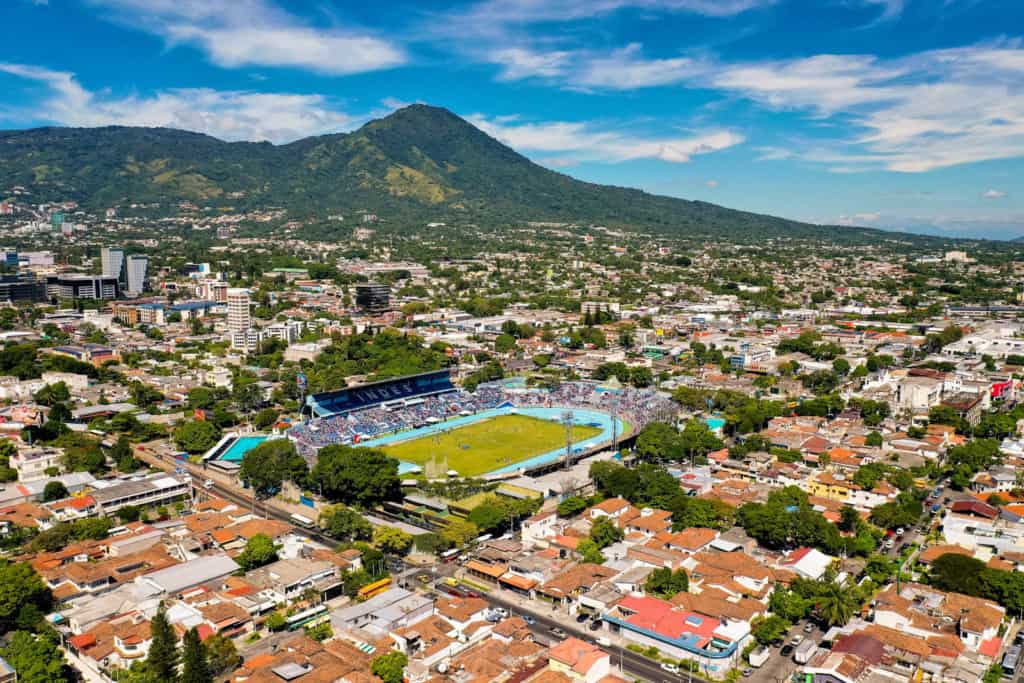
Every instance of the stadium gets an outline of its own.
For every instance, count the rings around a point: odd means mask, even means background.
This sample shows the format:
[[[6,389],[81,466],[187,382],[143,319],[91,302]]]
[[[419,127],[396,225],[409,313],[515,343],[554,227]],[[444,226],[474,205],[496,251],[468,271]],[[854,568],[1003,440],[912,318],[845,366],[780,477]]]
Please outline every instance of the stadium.
[[[650,422],[673,413],[671,400],[657,392],[581,381],[566,382],[553,389],[528,388],[521,379],[486,383],[470,393],[453,385],[449,370],[440,370],[307,396],[303,409],[310,419],[287,432],[303,456],[312,462],[320,448],[335,444],[377,448],[400,461],[400,474],[421,473],[432,479],[450,475],[487,477],[542,470],[565,462],[567,452],[573,461],[631,437]]]

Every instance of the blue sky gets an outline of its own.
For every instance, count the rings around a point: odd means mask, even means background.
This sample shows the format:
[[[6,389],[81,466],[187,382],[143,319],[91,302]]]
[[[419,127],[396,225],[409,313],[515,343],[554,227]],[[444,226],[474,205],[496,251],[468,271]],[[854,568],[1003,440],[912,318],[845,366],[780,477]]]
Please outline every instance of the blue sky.
[[[5,37],[0,49],[0,128],[46,125],[154,125],[202,131],[227,140],[258,139],[285,142],[313,134],[351,130],[404,104],[420,101],[449,108],[539,163],[580,178],[816,222],[863,225],[952,236],[1016,237],[1024,234],[1024,5],[1015,0],[498,0],[365,3],[335,0],[4,0],[2,12]]]

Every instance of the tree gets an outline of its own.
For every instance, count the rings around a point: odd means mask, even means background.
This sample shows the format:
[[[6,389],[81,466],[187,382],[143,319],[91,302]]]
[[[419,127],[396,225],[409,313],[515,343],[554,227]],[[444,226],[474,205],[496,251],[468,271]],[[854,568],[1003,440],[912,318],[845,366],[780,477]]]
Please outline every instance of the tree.
[[[237,556],[236,560],[242,569],[248,571],[278,560],[277,548],[271,538],[265,534],[257,533],[248,540],[243,551]]]
[[[17,672],[17,678],[20,683],[57,683],[74,680],[70,668],[66,665],[63,652],[59,649],[55,634],[48,629],[37,635],[26,631],[17,631],[12,634],[7,646],[0,651],[3,657]]]
[[[656,462],[669,461],[677,461],[682,459],[683,449],[679,432],[673,426],[663,422],[652,422],[644,427],[636,438],[636,452],[643,459]]]
[[[206,387],[200,386],[194,388],[189,391],[187,401],[188,407],[195,409],[207,409],[212,408],[217,399],[216,393],[213,389]]]
[[[69,497],[69,492],[63,483],[59,481],[50,481],[45,486],[43,492],[43,502],[48,502],[60,500]]]
[[[515,338],[507,334],[501,334],[496,337],[494,343],[494,349],[496,353],[503,354],[508,353],[516,349],[516,342]]]
[[[286,617],[279,611],[276,611],[272,613],[265,619],[264,624],[268,630],[275,632],[283,630],[287,623]]]
[[[372,673],[383,681],[383,683],[402,683],[404,679],[404,670],[408,662],[408,658],[403,652],[393,651],[386,654],[379,656],[372,661],[371,666]]]
[[[237,669],[242,662],[242,658],[239,654],[239,650],[231,639],[216,632],[203,642],[203,648],[206,652],[206,663],[211,676],[215,677],[220,676]]]
[[[123,473],[132,472],[139,469],[140,465],[139,461],[135,459],[133,450],[127,437],[123,435],[121,435],[110,450],[109,455],[114,462],[118,470]]]
[[[858,601],[853,591],[835,582],[829,582],[819,591],[817,606],[820,616],[829,626],[844,625],[851,619],[859,607]]]
[[[594,521],[590,531],[589,537],[596,545],[600,550],[610,545],[623,539],[624,533],[615,523],[611,518],[603,516]]]
[[[583,562],[595,564],[603,564],[606,560],[599,547],[593,540],[587,538],[580,541],[577,545],[577,551],[580,555]]]
[[[840,530],[848,533],[856,530],[860,519],[860,515],[855,508],[845,504],[840,511],[840,521],[838,525]]]
[[[771,615],[762,620],[755,625],[752,630],[752,634],[757,642],[762,645],[768,645],[774,642],[781,640],[789,629],[790,623],[778,615]]]
[[[878,431],[873,431],[866,435],[865,440],[865,445],[872,447],[882,447],[884,443],[882,435]]]
[[[146,668],[160,681],[173,681],[176,677],[179,656],[174,631],[167,618],[165,606],[161,603],[156,614],[150,622],[151,642],[146,661]]]
[[[246,453],[239,471],[239,478],[247,482],[259,495],[270,495],[278,491],[285,479],[300,483],[307,479],[307,466],[305,460],[297,453],[294,443],[289,439],[281,439],[268,439]]]
[[[564,518],[576,516],[588,507],[587,500],[579,496],[570,496],[559,503],[557,507],[557,514]]]
[[[367,448],[355,448],[343,445],[331,445],[320,450],[317,463],[312,472],[312,480],[321,485],[325,495],[333,500],[365,507],[371,507],[384,501],[400,499],[401,495],[400,479],[398,475],[398,461],[379,450]]]
[[[6,632],[15,625],[20,613],[27,608],[34,608],[45,614],[50,610],[52,603],[52,593],[29,563],[14,563],[7,560],[0,560],[0,632]]]
[[[210,422],[199,420],[182,422],[174,431],[174,439],[179,448],[191,454],[204,453],[216,444],[221,435],[220,429]]]
[[[509,513],[506,507],[501,504],[496,497],[491,496],[471,510],[468,516],[468,520],[485,533],[496,533],[505,529],[509,522]]]
[[[937,424],[942,424],[955,427],[957,431],[964,431],[965,423],[956,409],[950,406],[941,405],[930,408],[928,418],[930,423]]]
[[[59,403],[65,403],[71,399],[70,392],[65,382],[61,381],[52,384],[47,384],[35,393],[33,397],[36,403],[46,406],[52,407]]]
[[[375,529],[373,533],[373,542],[380,550],[386,553],[400,555],[405,554],[411,546],[413,541],[413,535],[394,527],[380,526]]]
[[[278,412],[273,408],[268,407],[261,410],[257,413],[254,419],[254,424],[257,429],[266,429],[275,424],[278,418]]]
[[[480,530],[476,525],[469,521],[455,518],[448,521],[445,527],[441,532],[441,535],[450,546],[460,547],[479,536]]]
[[[949,553],[941,556],[933,561],[930,572],[930,580],[932,585],[941,590],[975,596],[982,595],[984,590],[982,582],[986,567],[985,563],[972,557]]]
[[[686,424],[680,435],[680,445],[684,453],[689,457],[702,457],[713,451],[723,448],[723,442],[714,434],[703,420],[691,419]]]
[[[186,632],[183,638],[182,659],[182,675],[176,680],[180,683],[213,683],[213,677],[207,662],[207,654],[201,641],[197,630],[194,626]]]
[[[134,381],[129,386],[129,392],[133,403],[142,408],[146,408],[165,399],[163,394],[158,390],[139,381]]]
[[[657,568],[649,574],[644,586],[645,592],[667,600],[679,593],[688,591],[689,584],[688,577],[684,569],[673,570],[666,568]]]
[[[367,540],[371,538],[373,531],[372,525],[360,514],[344,505],[339,504],[326,507],[320,514],[320,525],[328,534],[337,539],[345,541],[362,540]]]

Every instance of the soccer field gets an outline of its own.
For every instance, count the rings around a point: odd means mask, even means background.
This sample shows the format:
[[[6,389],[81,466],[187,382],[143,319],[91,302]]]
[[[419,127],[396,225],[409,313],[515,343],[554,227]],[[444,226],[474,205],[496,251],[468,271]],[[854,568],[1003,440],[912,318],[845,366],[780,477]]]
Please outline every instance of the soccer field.
[[[559,423],[522,415],[501,415],[447,431],[378,448],[387,454],[400,460],[424,466],[432,460],[447,460],[444,470],[454,470],[463,476],[476,476],[565,447],[565,426]],[[573,443],[579,443],[601,433],[600,429],[585,425],[574,425],[572,429]]]

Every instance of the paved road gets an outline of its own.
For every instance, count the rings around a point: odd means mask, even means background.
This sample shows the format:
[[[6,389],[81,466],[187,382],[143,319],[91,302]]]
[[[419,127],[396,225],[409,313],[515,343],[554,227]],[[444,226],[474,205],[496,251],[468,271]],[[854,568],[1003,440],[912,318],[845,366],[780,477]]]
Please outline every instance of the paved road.
[[[525,614],[533,618],[535,622],[531,629],[540,641],[546,643],[555,642],[559,639],[549,632],[554,628],[559,627],[567,634],[595,644],[598,638],[606,634],[603,630],[595,632],[580,628],[571,617],[565,615],[555,618],[550,615],[528,609],[519,604],[486,592],[482,597],[492,604],[508,609],[510,613]],[[612,655],[612,665],[622,667],[626,673],[652,683],[673,683],[690,680],[707,683],[706,679],[694,674],[690,677],[688,673],[675,674],[661,669],[659,664],[646,657],[620,646],[612,644],[600,646]]]

